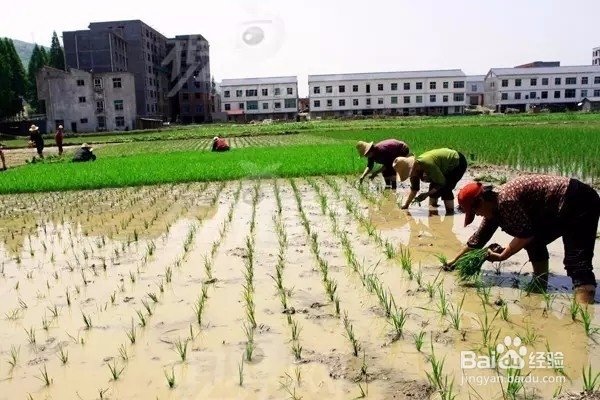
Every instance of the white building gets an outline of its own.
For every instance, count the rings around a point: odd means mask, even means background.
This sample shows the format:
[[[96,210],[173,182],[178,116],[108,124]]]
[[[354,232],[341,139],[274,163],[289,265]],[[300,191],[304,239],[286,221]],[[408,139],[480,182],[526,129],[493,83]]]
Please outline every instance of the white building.
[[[465,84],[466,76],[461,69],[447,70],[391,72],[321,75],[309,75],[308,79],[311,116],[337,116],[386,114],[397,115],[436,115],[459,114],[463,113],[465,104]]]
[[[241,121],[269,119],[295,119],[298,112],[298,84],[296,76],[251,78],[243,79],[223,79],[220,86],[222,97],[222,111],[228,115],[228,119]]]
[[[555,110],[576,109],[579,102],[586,97],[600,97],[600,65],[592,66],[570,66],[527,68],[492,68],[485,77],[485,105],[503,113],[508,107],[522,111],[526,111],[535,106]]]
[[[89,73],[85,71],[74,69],[67,71],[60,70],[49,67],[43,67],[36,76],[38,97],[43,103],[46,111],[47,132],[53,132],[61,124],[67,132],[120,131],[134,129],[136,116],[136,98],[133,74],[128,72]]]
[[[484,101],[484,87],[485,75],[472,75],[466,77],[466,101],[468,105],[475,106],[479,106],[483,105]]]
[[[600,65],[600,47],[597,47],[593,48],[593,54],[592,65]]]

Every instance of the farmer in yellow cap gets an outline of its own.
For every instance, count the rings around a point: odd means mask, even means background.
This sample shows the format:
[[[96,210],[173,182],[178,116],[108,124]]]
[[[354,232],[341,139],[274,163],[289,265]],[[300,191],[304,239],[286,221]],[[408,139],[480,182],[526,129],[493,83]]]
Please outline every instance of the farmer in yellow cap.
[[[414,199],[419,203],[429,197],[431,207],[438,207],[438,199],[441,197],[444,202],[446,213],[450,214],[454,212],[454,199],[453,190],[466,171],[467,167],[467,161],[463,154],[455,150],[447,148],[441,148],[428,151],[417,157],[400,157],[394,160],[393,166],[398,175],[399,181],[404,181],[410,178],[411,190],[409,195],[401,208],[406,210]],[[429,182],[429,190],[417,195],[420,189],[420,181]]]
[[[480,226],[468,241],[466,247],[447,265],[451,268],[462,255],[474,249],[482,248],[492,237],[498,227],[515,238],[504,248],[497,245],[495,250],[488,250],[488,261],[504,261],[524,248],[527,252],[533,267],[533,278],[529,289],[542,292],[547,290],[549,267],[549,254],[546,246],[561,236],[564,246],[564,262],[565,269],[573,284],[575,300],[581,304],[590,304],[594,302],[596,283],[592,262],[600,213],[600,197],[594,189],[578,180],[565,177],[542,175],[528,175],[513,179],[498,189],[475,182],[470,183],[461,189],[458,195],[459,206],[465,211],[465,226],[470,224],[477,215],[485,217]]]
[[[383,175],[387,189],[396,190],[396,174],[393,168],[393,161],[398,157],[405,157],[409,155],[409,148],[407,144],[401,141],[394,139],[387,139],[376,143],[359,141],[356,146],[359,156],[368,158],[367,166],[359,179],[360,184],[369,172],[371,172],[370,179],[374,179],[380,172]],[[375,163],[380,164],[381,167],[372,172]]]

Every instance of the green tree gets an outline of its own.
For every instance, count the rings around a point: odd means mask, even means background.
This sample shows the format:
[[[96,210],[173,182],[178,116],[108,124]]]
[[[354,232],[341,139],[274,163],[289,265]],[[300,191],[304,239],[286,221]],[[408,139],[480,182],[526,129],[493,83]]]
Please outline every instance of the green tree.
[[[63,49],[59,41],[56,31],[53,32],[51,45],[49,55],[49,63],[48,65],[54,68],[58,69],[65,70],[65,62]]]
[[[22,111],[22,102],[21,97],[24,93],[24,88],[25,80],[24,71],[19,59],[14,48],[14,44],[8,39],[0,39],[0,117],[8,117],[13,116]]]
[[[37,93],[36,76],[39,71],[43,66],[48,65],[48,57],[46,52],[44,48],[40,46],[35,45],[30,61],[28,65],[28,83],[27,98],[30,104],[34,110],[39,110],[39,105]]]
[[[12,40],[8,38],[5,38],[5,46],[7,53],[8,60],[12,70],[13,89],[17,95],[22,96],[26,96],[27,82],[27,76],[20,57],[19,56]]]

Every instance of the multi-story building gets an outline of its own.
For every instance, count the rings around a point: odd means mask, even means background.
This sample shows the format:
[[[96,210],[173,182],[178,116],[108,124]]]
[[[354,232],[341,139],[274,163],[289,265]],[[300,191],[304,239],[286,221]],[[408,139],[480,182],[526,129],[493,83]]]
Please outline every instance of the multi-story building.
[[[592,65],[600,65],[600,47],[595,47],[594,49],[593,47],[593,52]]]
[[[168,55],[162,64],[168,68],[171,74],[171,81],[168,95],[171,113],[170,117],[171,121],[179,121],[183,123],[199,123],[211,121],[211,79],[209,59],[209,42],[201,35],[181,35],[167,41],[167,49]]]
[[[135,92],[138,112],[141,116],[153,118],[164,118],[169,114],[167,94],[169,90],[169,71],[160,65],[167,55],[167,38],[151,27],[139,20],[96,22],[89,24],[89,30],[63,32],[63,39],[67,66],[95,73],[102,72],[127,71],[133,73],[135,80]]]
[[[291,119],[295,119],[298,112],[298,85],[296,76],[253,78],[241,79],[223,79],[220,85],[222,96],[222,111],[228,114],[228,119],[233,120]]]
[[[460,114],[464,112],[465,102],[465,86],[466,76],[461,69],[448,70],[416,71],[321,75],[309,75],[308,79],[311,116],[337,116],[382,114],[399,115],[437,115]]]
[[[111,131],[128,130],[134,127],[136,116],[136,102],[134,78],[133,74],[126,72],[115,72],[93,73],[72,68],[67,71],[60,70],[49,67],[43,67],[36,76],[38,96],[46,111],[46,132],[54,131],[59,125],[63,125],[66,131],[77,132]]]
[[[479,106],[483,105],[484,101],[484,85],[485,75],[472,75],[466,77],[466,99],[467,105],[474,106]]]
[[[579,102],[586,97],[600,97],[600,65],[594,66],[572,66],[529,68],[492,68],[486,76],[484,101],[485,105],[502,113],[508,108],[517,109],[521,111],[526,111],[533,107],[546,108],[554,110],[576,109]]]

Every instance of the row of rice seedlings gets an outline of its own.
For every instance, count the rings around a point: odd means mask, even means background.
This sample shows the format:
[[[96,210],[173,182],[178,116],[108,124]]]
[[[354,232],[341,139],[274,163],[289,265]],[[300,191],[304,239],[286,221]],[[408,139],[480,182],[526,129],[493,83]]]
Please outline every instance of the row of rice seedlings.
[[[349,319],[347,312],[344,313],[343,322],[346,333],[346,336],[350,343],[352,348],[353,354],[357,358],[359,353],[361,349],[361,345],[357,339],[353,330],[353,326]]]
[[[251,227],[250,234],[246,237],[245,244],[246,245],[245,252],[246,257],[244,261],[245,270],[244,273],[245,282],[243,285],[243,296],[246,320],[243,324],[243,330],[246,337],[246,341],[244,354],[246,361],[251,362],[255,348],[254,336],[257,325],[255,312],[256,310],[254,299],[255,288],[254,285],[254,269],[255,251],[254,236],[255,232]],[[255,190],[252,202],[253,214],[254,215],[258,202],[258,191]]]
[[[431,368],[431,372],[426,371],[427,378],[432,386],[439,394],[442,400],[451,400],[456,397],[456,393],[454,391],[454,379],[450,380],[448,375],[444,373],[444,368],[445,358],[440,360],[435,353],[433,345],[433,337],[431,343],[431,353],[429,357],[429,363]]]

